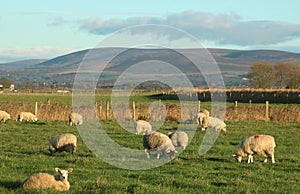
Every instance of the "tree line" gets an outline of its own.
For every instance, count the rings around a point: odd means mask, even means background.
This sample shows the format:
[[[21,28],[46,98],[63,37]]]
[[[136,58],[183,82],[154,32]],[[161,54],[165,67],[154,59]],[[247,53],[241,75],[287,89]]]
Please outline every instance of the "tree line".
[[[253,88],[282,88],[299,89],[300,87],[300,62],[298,61],[279,62],[275,64],[270,63],[272,62],[261,61],[257,61],[259,62],[254,62],[250,67],[251,71],[248,74],[249,82],[249,86]]]

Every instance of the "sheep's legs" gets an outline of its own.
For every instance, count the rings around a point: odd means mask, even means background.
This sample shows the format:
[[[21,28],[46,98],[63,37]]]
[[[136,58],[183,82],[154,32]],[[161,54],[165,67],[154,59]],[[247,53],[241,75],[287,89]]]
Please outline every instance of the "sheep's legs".
[[[147,156],[147,158],[150,158],[150,155],[147,149],[144,150],[144,151]]]
[[[248,155],[248,161],[246,162],[250,163],[253,163],[253,156],[252,155]]]
[[[274,153],[273,155],[272,153],[271,157],[272,163],[275,163]]]

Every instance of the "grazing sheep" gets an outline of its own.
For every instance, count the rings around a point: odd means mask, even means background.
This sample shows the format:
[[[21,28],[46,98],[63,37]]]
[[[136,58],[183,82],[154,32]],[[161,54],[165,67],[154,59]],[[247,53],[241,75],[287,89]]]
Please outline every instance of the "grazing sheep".
[[[201,109],[203,110],[199,110],[196,115],[196,120],[197,124],[198,124],[202,125],[203,119],[205,117],[209,117],[209,111],[205,109]]]
[[[40,173],[34,174],[28,178],[23,182],[22,187],[25,189],[45,189],[49,188],[54,189],[60,191],[64,191],[69,190],[70,186],[69,182],[68,181],[68,174],[72,172],[73,170],[74,169],[70,168],[67,170],[62,170],[58,168],[55,168],[55,171],[59,173],[58,174],[52,175],[45,173]]]
[[[179,147],[181,146],[184,150],[188,144],[188,136],[185,132],[181,131],[177,131],[179,132],[170,132],[168,133],[168,137],[170,138],[172,142],[175,147]]]
[[[60,152],[58,153],[65,151],[73,154],[74,153],[76,152],[77,144],[77,138],[75,135],[71,134],[63,134],[55,136],[50,139],[49,148],[49,150],[52,156],[56,152]]]
[[[157,159],[159,159],[160,155],[165,153],[170,155],[169,156],[172,160],[175,156],[175,155],[177,152],[172,142],[168,136],[159,132],[155,132],[155,131],[150,134],[144,135],[143,140],[143,144],[147,158],[150,158],[150,150],[153,149],[157,152]]]
[[[264,156],[265,158],[264,162],[267,162],[267,157],[271,157],[272,163],[275,163],[274,154],[275,150],[274,149],[276,145],[275,142],[274,137],[267,135],[255,135],[250,137],[249,137],[242,140],[234,155],[231,155],[239,162],[241,162],[243,156],[248,156],[248,163],[253,163],[253,154],[258,154],[256,155]]]
[[[29,112],[22,112],[18,114],[18,120],[21,122],[24,120],[28,122],[29,121],[36,122],[38,119],[33,113]]]
[[[143,134],[141,135],[150,134],[152,131],[152,127],[150,123],[146,121],[142,120],[139,120],[134,122],[134,127],[136,131],[136,134]]]
[[[5,124],[6,121],[11,119],[10,114],[9,114],[5,111],[1,111],[0,109],[0,121],[3,121]]]
[[[203,118],[202,127],[202,131],[204,131],[208,128],[212,128],[216,130],[220,130],[226,132],[226,125],[221,119],[214,117],[205,117]]]
[[[74,123],[75,127],[76,125],[80,125],[83,124],[83,119],[82,115],[72,112],[74,113],[70,113],[69,118],[69,122],[71,127]]]

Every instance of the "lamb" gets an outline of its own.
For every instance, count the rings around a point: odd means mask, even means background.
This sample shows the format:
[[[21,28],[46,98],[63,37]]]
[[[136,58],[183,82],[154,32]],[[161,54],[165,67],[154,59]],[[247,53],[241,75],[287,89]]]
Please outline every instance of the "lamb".
[[[150,150],[153,149],[157,152],[157,159],[159,159],[161,154],[168,154],[171,159],[172,159],[176,156],[174,155],[178,152],[175,149],[174,145],[172,143],[171,139],[166,135],[155,131],[150,134],[148,134],[144,135],[143,140],[143,144],[147,158],[150,158]]]
[[[201,124],[202,126],[203,118],[205,117],[209,117],[209,111],[205,109],[202,109],[198,111],[196,115],[196,120],[197,124]]]
[[[59,152],[59,153],[64,151],[68,152],[72,154],[76,152],[77,144],[77,138],[75,135],[71,134],[63,134],[55,136],[50,139],[49,148],[50,154],[53,155],[54,155],[55,152]]]
[[[150,123],[146,121],[142,120],[137,120],[139,121],[134,122],[134,127],[137,135],[138,134],[143,134],[141,135],[150,134],[152,131],[152,127]]]
[[[72,112],[71,114],[70,112],[69,118],[69,122],[71,127],[74,123],[75,127],[77,125],[82,125],[83,123],[83,119],[82,115],[81,115],[77,113]]]
[[[172,142],[175,147],[179,147],[181,146],[185,151],[185,149],[188,144],[188,136],[185,132],[181,131],[177,131],[179,132],[170,132],[168,133],[168,137],[170,138]]]
[[[58,174],[51,175],[46,173],[40,173],[34,174],[28,178],[23,182],[22,187],[25,189],[45,189],[49,188],[54,189],[60,191],[64,191],[69,190],[70,186],[68,179],[68,174],[72,172],[73,170],[72,168],[68,168],[68,170],[62,170],[56,167],[55,170]]]
[[[275,163],[274,154],[275,150],[274,149],[276,145],[275,142],[274,137],[273,137],[269,135],[256,135],[249,137],[242,140],[234,155],[231,155],[239,162],[241,162],[243,156],[248,156],[248,163],[253,163],[253,154],[258,154],[256,155],[264,156],[265,158],[264,162],[267,162],[267,158],[271,156],[272,163]]]
[[[33,113],[29,112],[22,112],[18,114],[18,120],[21,122],[24,120],[28,122],[29,121],[36,122],[38,119]]]
[[[11,119],[10,113],[9,115],[6,111],[1,111],[0,109],[0,121],[3,121],[5,124],[6,121]]]
[[[212,128],[216,130],[220,130],[226,132],[226,124],[221,119],[214,117],[205,117],[203,118],[202,127],[202,131],[204,131],[208,128]]]

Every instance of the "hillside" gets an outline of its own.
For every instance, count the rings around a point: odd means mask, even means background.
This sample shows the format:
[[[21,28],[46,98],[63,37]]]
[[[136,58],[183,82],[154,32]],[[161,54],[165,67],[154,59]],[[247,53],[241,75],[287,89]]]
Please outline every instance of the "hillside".
[[[41,60],[43,59],[13,62],[13,63],[0,64],[0,77],[7,77],[17,82],[21,82],[29,79],[37,82],[46,82],[50,83],[65,82],[72,83],[76,72],[79,65],[90,50],[83,50],[80,51],[61,56],[48,60]],[[244,77],[250,71],[249,66],[256,61],[270,61],[274,63],[281,61],[296,60],[300,60],[300,54],[273,50],[256,50],[248,51],[224,49],[208,49],[211,54],[218,65],[224,77],[225,82],[227,86],[243,84],[248,84],[240,78]],[[111,85],[120,74],[131,66],[140,62],[153,60],[156,61],[163,61],[171,64],[175,66],[191,78],[194,85],[200,85],[205,84],[201,75],[196,75],[197,70],[190,60],[172,50],[162,49],[127,49],[126,51],[113,58],[104,70],[104,79],[101,84],[104,85]],[[94,72],[99,68],[99,62],[113,53],[117,53],[123,49],[121,48],[101,48],[95,49],[85,62],[89,66],[85,67],[85,71]],[[196,56],[204,50],[202,49],[186,49],[181,51],[190,55]]]

